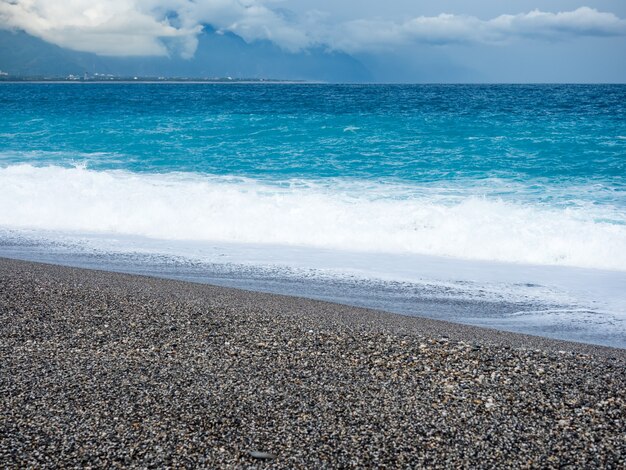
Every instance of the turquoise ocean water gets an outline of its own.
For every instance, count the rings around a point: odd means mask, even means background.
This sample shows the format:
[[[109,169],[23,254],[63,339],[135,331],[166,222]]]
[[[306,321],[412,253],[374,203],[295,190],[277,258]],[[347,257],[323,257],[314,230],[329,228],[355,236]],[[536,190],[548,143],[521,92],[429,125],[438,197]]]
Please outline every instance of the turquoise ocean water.
[[[320,298],[536,334],[626,347],[626,85],[450,86],[257,84],[4,84],[0,85],[0,255],[166,276]]]

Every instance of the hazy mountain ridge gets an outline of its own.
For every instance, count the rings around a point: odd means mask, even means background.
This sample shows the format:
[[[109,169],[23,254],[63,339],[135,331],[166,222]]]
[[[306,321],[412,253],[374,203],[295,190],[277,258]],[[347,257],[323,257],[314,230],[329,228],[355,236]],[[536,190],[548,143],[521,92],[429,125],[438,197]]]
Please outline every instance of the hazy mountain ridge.
[[[0,30],[0,70],[15,76],[65,77],[71,74],[78,75],[110,74],[115,76],[174,77],[212,78],[217,77],[286,79],[291,80],[309,80],[339,82],[343,81],[358,82],[371,80],[370,72],[356,59],[346,53],[327,51],[322,47],[298,53],[290,53],[267,41],[259,41],[249,44],[233,33],[218,34],[211,26],[206,26],[200,36],[197,50],[193,58],[185,59],[178,57],[110,57],[70,50],[46,42],[22,31]]]

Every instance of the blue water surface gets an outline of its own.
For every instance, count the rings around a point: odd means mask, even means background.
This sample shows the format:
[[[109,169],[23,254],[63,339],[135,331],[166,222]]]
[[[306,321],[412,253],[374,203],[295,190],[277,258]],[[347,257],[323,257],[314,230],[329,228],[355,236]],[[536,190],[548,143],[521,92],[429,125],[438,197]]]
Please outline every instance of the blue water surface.
[[[547,179],[552,182],[584,180],[607,184],[616,191],[623,191],[626,172],[626,85],[406,85],[190,84],[0,84],[0,152],[3,165],[27,162],[37,165],[86,163],[90,169],[122,169],[137,172],[166,172],[179,171],[273,179],[334,177],[417,182],[498,177],[518,181]]]

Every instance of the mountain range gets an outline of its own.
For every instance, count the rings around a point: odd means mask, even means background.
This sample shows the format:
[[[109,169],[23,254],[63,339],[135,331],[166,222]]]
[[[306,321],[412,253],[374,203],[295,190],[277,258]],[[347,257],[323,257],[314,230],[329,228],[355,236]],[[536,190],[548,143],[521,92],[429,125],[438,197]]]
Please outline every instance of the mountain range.
[[[363,82],[371,80],[371,74],[359,60],[345,53],[333,51],[320,47],[295,53],[285,51],[269,41],[246,42],[240,37],[232,33],[219,33],[210,26],[205,26],[198,38],[199,42],[195,55],[189,60],[177,56],[165,57],[120,57],[104,56],[62,48],[21,31],[0,30],[0,71],[16,77],[64,78],[70,75],[110,75],[118,77],[211,78],[222,77],[260,79],[305,80],[331,82]]]

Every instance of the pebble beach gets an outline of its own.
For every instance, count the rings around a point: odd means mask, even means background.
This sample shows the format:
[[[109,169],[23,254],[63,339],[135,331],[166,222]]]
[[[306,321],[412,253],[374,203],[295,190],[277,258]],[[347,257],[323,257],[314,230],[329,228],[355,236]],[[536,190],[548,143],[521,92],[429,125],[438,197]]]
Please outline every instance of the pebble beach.
[[[177,281],[0,259],[0,468],[90,467],[95,468],[421,468],[626,468],[626,350],[545,339],[303,299]]]

